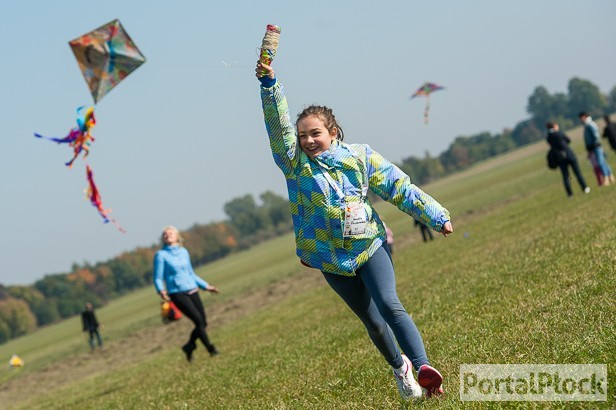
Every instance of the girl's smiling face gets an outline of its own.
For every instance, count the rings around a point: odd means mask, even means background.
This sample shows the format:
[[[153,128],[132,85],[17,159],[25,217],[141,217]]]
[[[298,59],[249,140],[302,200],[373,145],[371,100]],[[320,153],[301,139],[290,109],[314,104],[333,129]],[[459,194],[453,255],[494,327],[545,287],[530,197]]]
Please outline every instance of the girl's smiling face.
[[[329,130],[326,128],[323,120],[317,116],[313,115],[310,115],[297,122],[298,137],[301,149],[312,159],[319,155],[330,148],[332,141],[336,139],[337,131],[335,128]]]

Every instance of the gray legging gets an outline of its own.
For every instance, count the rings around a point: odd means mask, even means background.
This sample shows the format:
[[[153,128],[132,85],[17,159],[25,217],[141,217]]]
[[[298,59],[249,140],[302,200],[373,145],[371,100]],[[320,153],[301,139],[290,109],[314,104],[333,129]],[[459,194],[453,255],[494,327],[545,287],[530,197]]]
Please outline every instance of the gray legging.
[[[373,343],[392,367],[398,368],[403,365],[402,357],[395,341],[397,340],[402,350],[408,356],[416,370],[422,365],[429,364],[421,336],[415,324],[400,302],[396,292],[395,275],[391,257],[383,246],[356,272],[356,276],[350,277],[322,272],[325,278],[330,286],[345,302],[364,324]]]

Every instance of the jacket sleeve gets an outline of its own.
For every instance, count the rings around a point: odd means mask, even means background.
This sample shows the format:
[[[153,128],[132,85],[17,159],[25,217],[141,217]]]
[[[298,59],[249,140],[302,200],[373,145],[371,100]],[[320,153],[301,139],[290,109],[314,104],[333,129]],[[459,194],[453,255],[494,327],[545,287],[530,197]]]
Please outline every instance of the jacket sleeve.
[[[270,144],[275,163],[282,171],[287,176],[291,174],[299,161],[300,152],[294,127],[290,119],[288,106],[283,87],[277,80],[274,85],[270,87],[261,86],[261,93],[262,105],[267,132],[269,136]]]
[[[165,289],[164,282],[164,258],[160,251],[155,254],[154,261],[153,280],[154,285],[157,293],[159,293]]]
[[[197,284],[200,289],[204,289],[205,291],[209,285],[210,284],[196,274],[193,268],[192,264],[190,260],[190,256],[187,250],[185,248],[185,256],[187,259],[188,266],[190,267],[190,272]]]
[[[411,182],[409,177],[395,165],[366,145],[366,155],[369,183],[371,190],[385,200],[396,206],[402,211],[435,230],[440,231],[443,225],[450,220],[449,211]]]

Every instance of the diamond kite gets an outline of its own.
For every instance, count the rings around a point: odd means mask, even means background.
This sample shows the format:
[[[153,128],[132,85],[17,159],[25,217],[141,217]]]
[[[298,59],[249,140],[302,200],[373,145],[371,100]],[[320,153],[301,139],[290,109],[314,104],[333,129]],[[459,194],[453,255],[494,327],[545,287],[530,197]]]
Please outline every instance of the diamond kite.
[[[424,96],[426,100],[426,103],[424,111],[424,123],[427,125],[429,121],[430,97],[431,93],[439,90],[443,90],[445,87],[438,85],[434,83],[427,82],[417,89],[417,91],[411,96],[411,100],[412,99],[419,96]]]
[[[126,32],[118,19],[116,19],[84,35],[69,42],[73,52],[89,88],[95,103],[99,101],[112,89],[132,72],[145,62],[145,58]]]

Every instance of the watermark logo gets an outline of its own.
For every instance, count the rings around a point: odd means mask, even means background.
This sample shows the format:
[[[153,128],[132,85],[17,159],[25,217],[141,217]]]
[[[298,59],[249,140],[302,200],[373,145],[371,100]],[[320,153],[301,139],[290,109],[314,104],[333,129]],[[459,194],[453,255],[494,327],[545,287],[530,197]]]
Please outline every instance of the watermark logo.
[[[461,364],[460,369],[460,401],[606,401],[608,386],[606,364]]]

